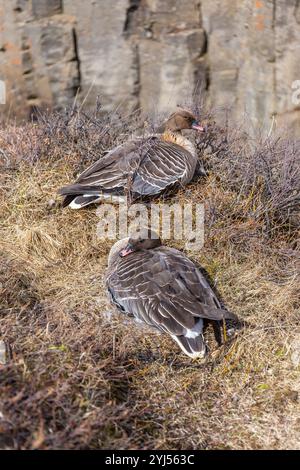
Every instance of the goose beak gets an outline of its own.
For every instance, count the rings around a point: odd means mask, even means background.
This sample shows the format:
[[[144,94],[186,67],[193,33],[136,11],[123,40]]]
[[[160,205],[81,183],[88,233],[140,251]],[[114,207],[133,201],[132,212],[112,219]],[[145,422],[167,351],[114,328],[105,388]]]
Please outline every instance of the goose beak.
[[[199,121],[194,121],[192,124],[192,129],[196,130],[200,132],[205,132],[206,130],[207,129],[198,122]]]
[[[130,244],[128,244],[125,248],[120,251],[119,255],[120,257],[124,257],[135,251],[133,246]]]

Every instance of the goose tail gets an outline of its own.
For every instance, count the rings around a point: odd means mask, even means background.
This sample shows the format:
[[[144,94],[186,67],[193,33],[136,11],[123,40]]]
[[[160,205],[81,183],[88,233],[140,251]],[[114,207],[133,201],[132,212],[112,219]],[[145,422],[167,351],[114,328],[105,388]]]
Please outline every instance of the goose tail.
[[[194,359],[199,358],[204,358],[207,352],[207,347],[202,333],[203,327],[203,320],[199,319],[195,326],[190,330],[187,329],[185,335],[172,335],[173,339],[177,342],[184,353],[190,357]]]

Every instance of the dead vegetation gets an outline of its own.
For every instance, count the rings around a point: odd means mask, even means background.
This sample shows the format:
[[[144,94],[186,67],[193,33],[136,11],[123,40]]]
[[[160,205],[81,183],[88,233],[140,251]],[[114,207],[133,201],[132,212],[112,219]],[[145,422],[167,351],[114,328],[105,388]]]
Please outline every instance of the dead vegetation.
[[[217,349],[210,337],[211,352],[205,362],[192,362],[166,337],[139,330],[128,321],[113,313],[104,293],[103,276],[110,244],[100,243],[96,235],[96,209],[79,211],[63,210],[55,202],[57,188],[72,180],[75,175],[104,151],[122,141],[138,129],[139,123],[135,115],[124,117],[115,114],[102,117],[97,108],[90,116],[76,110],[40,117],[39,122],[17,127],[8,124],[0,130],[1,194],[0,336],[12,347],[12,357],[8,363],[0,366],[0,448],[20,449],[82,449],[86,448],[135,449],[300,449],[299,372],[300,357],[299,292],[299,251],[300,143],[278,136],[254,140],[238,129],[220,128],[211,120],[207,137],[197,143],[209,175],[177,194],[175,200],[204,202],[206,209],[206,236],[204,249],[198,254],[190,253],[194,260],[201,263],[214,281],[227,306],[247,322],[248,326],[232,341]],[[184,244],[172,242],[173,246],[183,248]]]

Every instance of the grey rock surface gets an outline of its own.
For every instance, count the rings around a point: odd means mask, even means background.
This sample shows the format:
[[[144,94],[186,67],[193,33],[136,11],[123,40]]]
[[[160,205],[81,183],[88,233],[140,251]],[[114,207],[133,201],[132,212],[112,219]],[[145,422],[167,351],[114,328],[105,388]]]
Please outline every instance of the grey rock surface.
[[[129,111],[142,107],[144,111],[169,111],[175,104],[189,103],[195,88],[202,90],[213,107],[230,106],[234,117],[238,119],[246,111],[255,126],[262,125],[269,126],[274,115],[277,122],[287,125],[299,134],[300,128],[300,105],[293,101],[292,83],[300,79],[300,6],[297,0],[113,0],[49,0],[0,0],[0,79],[5,81],[7,90],[6,105],[1,104],[1,111],[26,118],[34,107],[64,107],[76,99],[91,107],[99,95],[104,110],[111,110],[119,107]]]

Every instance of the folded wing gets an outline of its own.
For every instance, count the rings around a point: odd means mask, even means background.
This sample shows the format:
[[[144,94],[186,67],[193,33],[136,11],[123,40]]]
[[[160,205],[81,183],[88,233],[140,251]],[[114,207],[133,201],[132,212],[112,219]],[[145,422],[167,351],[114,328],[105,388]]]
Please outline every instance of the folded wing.
[[[60,189],[59,193],[65,196],[65,206],[78,196],[87,198],[93,196],[92,201],[98,198],[103,194],[123,194],[128,190],[134,198],[157,195],[179,183],[186,184],[192,178],[195,170],[196,162],[189,152],[176,144],[165,142],[155,136],[145,139],[135,139],[119,146],[109,152],[83,172],[74,183]]]

